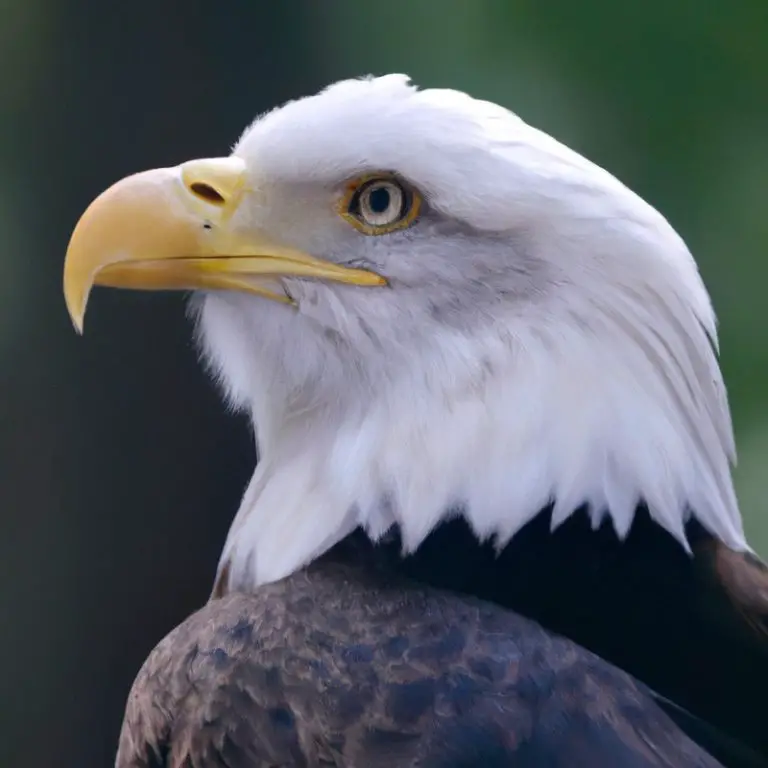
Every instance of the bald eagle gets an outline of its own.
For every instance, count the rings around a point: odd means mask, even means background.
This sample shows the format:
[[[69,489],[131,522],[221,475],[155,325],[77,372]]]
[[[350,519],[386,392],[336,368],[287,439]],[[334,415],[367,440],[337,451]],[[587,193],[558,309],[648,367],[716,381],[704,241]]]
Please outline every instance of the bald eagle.
[[[229,401],[252,419],[260,458],[225,542],[210,601],[160,643],[147,660],[130,693],[117,758],[118,768],[213,766],[633,766],[768,766],[768,571],[746,542],[731,476],[734,444],[710,298],[686,244],[659,213],[607,172],[498,105],[452,90],[416,89],[404,75],[347,80],[258,117],[229,155],[136,174],[110,187],[87,208],[71,236],[64,268],[65,303],[79,331],[92,286],[188,290],[202,357]]]

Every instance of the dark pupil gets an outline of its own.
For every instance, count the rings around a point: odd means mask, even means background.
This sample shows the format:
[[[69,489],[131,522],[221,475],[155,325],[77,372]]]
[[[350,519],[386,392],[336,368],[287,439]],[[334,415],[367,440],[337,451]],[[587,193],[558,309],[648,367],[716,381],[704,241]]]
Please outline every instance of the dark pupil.
[[[375,214],[382,214],[387,211],[390,205],[391,198],[389,190],[386,187],[383,186],[377,187],[370,191],[368,201],[371,212]]]

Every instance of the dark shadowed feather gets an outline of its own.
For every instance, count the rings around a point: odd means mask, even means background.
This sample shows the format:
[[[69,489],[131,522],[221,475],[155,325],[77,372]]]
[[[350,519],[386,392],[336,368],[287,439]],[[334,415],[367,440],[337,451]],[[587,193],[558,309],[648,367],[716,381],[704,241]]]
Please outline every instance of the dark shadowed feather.
[[[620,541],[608,521],[595,531],[587,514],[577,513],[553,532],[546,509],[518,533],[499,555],[491,541],[480,545],[462,520],[455,520],[438,528],[412,557],[401,559],[398,539],[378,545],[376,552],[392,568],[426,584],[478,596],[538,621],[546,629],[565,636],[636,677],[664,697],[666,709],[681,726],[730,768],[768,768],[768,706],[764,703],[768,684],[768,568],[755,556],[730,550],[692,519],[686,526],[692,557],[640,507],[627,540]]]
[[[232,594],[212,601],[166,637],[149,657],[130,692],[117,761],[118,768],[272,768],[279,766],[418,766],[425,768],[514,766],[544,768],[712,768],[721,765],[686,736],[660,708],[644,685],[568,640],[552,635],[530,620],[483,601],[418,586],[379,567],[324,558],[306,570],[250,594]]]

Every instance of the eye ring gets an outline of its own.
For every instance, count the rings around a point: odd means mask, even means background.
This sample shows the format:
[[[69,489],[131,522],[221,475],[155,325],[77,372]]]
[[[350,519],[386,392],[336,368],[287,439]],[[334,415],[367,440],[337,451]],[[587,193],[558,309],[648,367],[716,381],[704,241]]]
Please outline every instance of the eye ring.
[[[339,214],[357,229],[367,235],[380,235],[408,227],[413,223],[419,212],[421,204],[421,197],[417,191],[392,174],[378,174],[361,178],[351,182],[339,203]]]

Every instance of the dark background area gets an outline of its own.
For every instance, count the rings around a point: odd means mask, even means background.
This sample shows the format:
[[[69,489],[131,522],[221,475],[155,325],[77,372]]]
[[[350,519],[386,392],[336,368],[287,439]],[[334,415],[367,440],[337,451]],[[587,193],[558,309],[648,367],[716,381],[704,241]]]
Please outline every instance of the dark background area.
[[[604,166],[661,209],[684,236],[697,257],[721,318],[721,342],[740,448],[738,488],[751,540],[758,551],[768,555],[768,325],[765,320],[768,230],[768,5],[765,0],[611,0],[388,2],[209,2],[160,0],[110,4],[93,0],[1,0],[0,35],[0,518],[2,697],[0,707],[0,766],[95,768],[112,764],[125,697],[143,658],[163,635],[207,598],[222,542],[254,460],[248,426],[222,409],[215,391],[198,366],[181,296],[100,291],[92,299],[84,338],[73,332],[61,297],[61,270],[69,233],[88,202],[110,183],[133,171],[226,152],[257,113],[344,77],[403,70],[423,86],[450,86],[502,103]]]

